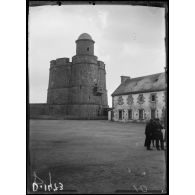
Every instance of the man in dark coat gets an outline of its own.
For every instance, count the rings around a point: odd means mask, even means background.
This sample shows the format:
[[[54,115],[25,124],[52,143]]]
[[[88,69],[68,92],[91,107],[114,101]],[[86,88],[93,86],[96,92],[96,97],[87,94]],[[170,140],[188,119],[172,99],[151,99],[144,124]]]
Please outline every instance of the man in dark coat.
[[[160,146],[161,146],[161,150],[164,150],[164,146],[163,135],[162,130],[163,128],[161,124],[159,119],[158,118],[154,120],[155,126],[154,137],[156,141],[156,146],[157,150],[160,150]],[[160,145],[159,147],[159,143],[160,141]]]
[[[153,121],[151,118],[150,121],[146,124],[145,133],[146,137],[144,146],[145,145],[147,148],[147,150],[153,150],[150,148],[152,137],[153,139],[153,132],[154,128]]]

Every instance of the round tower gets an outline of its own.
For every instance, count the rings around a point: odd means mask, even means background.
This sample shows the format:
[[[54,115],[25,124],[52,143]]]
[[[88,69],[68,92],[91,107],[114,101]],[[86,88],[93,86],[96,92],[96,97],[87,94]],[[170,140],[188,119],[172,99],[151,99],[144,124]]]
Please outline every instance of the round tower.
[[[80,115],[81,117],[94,118],[102,114],[103,107],[107,107],[107,98],[105,102],[105,92],[107,97],[107,93],[105,87],[106,87],[105,82],[105,75],[102,71],[96,56],[94,54],[94,42],[89,34],[83,32],[76,41],[76,55],[72,57],[71,81],[71,86],[70,99],[71,103],[70,112],[71,115]],[[105,70],[105,64],[104,66],[104,72]]]
[[[69,58],[58,58],[60,59],[52,60],[50,63],[49,85],[48,87],[47,102],[49,104],[55,105],[68,104],[69,102],[69,92],[71,73],[71,62],[69,62]]]
[[[95,119],[99,116],[104,116],[104,110],[108,107],[107,102],[106,77],[105,65],[102,61],[98,61],[97,57],[94,54],[94,41],[90,35],[86,33],[82,33],[76,41],[76,55],[72,57],[72,62],[69,62],[69,58],[61,58],[54,60],[50,61],[50,67],[49,82],[47,98],[47,102],[50,106],[49,109],[51,114],[68,115],[78,118]]]

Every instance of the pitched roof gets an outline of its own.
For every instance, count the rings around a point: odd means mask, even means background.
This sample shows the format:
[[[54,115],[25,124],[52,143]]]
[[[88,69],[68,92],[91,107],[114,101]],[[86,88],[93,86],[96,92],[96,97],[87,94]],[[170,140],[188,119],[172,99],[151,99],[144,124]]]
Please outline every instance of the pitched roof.
[[[162,73],[154,74],[141,77],[133,78],[125,80],[124,82],[120,84],[118,88],[112,93],[112,96],[119,95],[130,94],[137,93],[141,93],[148,92],[165,90],[166,86],[165,81],[165,74],[164,72]]]

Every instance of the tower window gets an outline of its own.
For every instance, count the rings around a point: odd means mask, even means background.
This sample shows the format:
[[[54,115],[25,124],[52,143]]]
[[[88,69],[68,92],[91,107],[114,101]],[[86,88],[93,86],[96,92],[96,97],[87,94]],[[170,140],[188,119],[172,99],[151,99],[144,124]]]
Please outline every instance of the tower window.
[[[89,51],[89,47],[88,46],[87,51]]]
[[[154,119],[155,117],[155,109],[151,109],[151,119]]]

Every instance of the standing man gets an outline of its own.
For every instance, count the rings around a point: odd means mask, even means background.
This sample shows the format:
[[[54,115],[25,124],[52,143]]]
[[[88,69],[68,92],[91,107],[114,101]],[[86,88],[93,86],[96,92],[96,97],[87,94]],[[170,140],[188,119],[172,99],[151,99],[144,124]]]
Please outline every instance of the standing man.
[[[146,124],[145,133],[146,137],[145,141],[145,145],[147,148],[147,150],[153,150],[150,148],[152,137],[153,139],[153,121],[151,118],[150,121]]]
[[[156,146],[157,150],[160,150],[160,146],[162,151],[163,149],[164,151],[164,143],[162,130],[163,128],[161,124],[159,119],[158,118],[154,120],[155,124],[155,129],[154,136],[156,140]],[[159,143],[160,141],[160,145],[159,147]]]

